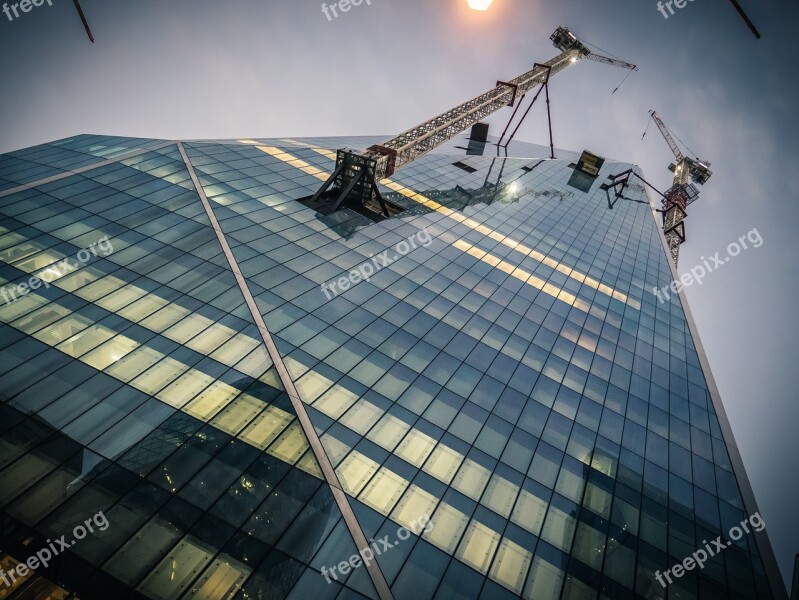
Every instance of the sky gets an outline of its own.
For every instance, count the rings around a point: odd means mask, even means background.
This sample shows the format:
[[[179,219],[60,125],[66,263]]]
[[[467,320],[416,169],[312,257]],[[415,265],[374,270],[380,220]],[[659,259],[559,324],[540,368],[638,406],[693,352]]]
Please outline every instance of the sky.
[[[799,317],[794,302],[799,295],[799,202],[799,143],[796,27],[799,23],[799,2],[740,0],[763,36],[757,41],[727,0],[692,0],[665,19],[654,0],[495,0],[487,12],[469,11],[465,0],[372,0],[328,20],[319,0],[81,0],[97,41],[91,45],[70,0],[51,0],[12,20],[0,12],[0,153],[83,133],[174,139],[393,134],[406,129],[557,55],[548,38],[557,26],[566,25],[581,38],[640,67],[614,94],[626,71],[583,60],[554,77],[550,85],[555,145],[572,150],[587,150],[640,165],[649,181],[663,191],[670,186],[672,154],[653,124],[642,141],[650,109],[656,109],[668,125],[699,157],[711,161],[714,174],[689,212],[679,271],[684,273],[753,230],[764,240],[759,248],[751,247],[685,290],[784,578],[788,583],[799,538],[797,503],[799,396],[794,383]],[[549,143],[544,106],[534,108],[516,137],[522,141]],[[495,135],[509,118],[509,109],[489,119]]]

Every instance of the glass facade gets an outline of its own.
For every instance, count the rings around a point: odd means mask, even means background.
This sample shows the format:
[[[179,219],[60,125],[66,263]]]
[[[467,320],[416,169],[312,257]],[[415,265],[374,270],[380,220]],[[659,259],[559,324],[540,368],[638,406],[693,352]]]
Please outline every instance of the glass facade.
[[[0,156],[0,577],[0,600],[52,598],[250,599],[309,598],[524,598],[529,600],[722,599],[778,598],[766,578],[764,537],[746,536],[664,588],[655,577],[752,514],[744,474],[737,467],[692,328],[678,296],[661,303],[651,290],[669,285],[673,276],[645,188],[631,184],[620,199],[599,188],[607,177],[635,166],[608,160],[587,193],[569,184],[575,156],[545,161],[548,149],[516,142],[507,157],[480,156],[454,142],[404,168],[380,184],[384,196],[405,211],[379,222],[346,207],[324,215],[305,205],[334,168],[336,147],[366,148],[381,138],[176,141],[80,136]],[[25,569],[28,558],[101,511],[109,523],[41,564]]]

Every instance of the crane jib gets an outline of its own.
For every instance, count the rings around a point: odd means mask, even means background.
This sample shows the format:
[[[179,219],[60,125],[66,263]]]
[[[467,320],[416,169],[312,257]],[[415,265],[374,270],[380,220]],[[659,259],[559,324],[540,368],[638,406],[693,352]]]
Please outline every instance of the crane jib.
[[[537,85],[545,85],[551,77],[579,59],[588,57],[599,62],[636,71],[636,66],[626,62],[593,54],[582,41],[564,27],[560,27],[551,35],[551,40],[561,53],[546,63],[539,65],[508,82],[500,82],[492,89],[410,129],[381,144],[374,145],[365,151],[346,149],[338,149],[335,171],[311,199],[314,204],[329,194],[341,193],[332,204],[336,209],[350,203],[362,205],[380,206],[384,216],[390,215],[377,188],[377,182],[391,175],[394,171],[428,153],[504,107],[513,104],[515,100]]]

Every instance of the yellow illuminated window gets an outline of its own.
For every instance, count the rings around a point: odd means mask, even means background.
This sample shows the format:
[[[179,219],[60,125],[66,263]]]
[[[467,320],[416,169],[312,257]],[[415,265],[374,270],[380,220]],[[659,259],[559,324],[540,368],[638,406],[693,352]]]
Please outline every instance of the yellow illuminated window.
[[[325,452],[329,458],[333,466],[337,465],[340,460],[351,450],[351,447],[328,433],[326,433],[319,437],[325,449]]]
[[[601,452],[596,452],[592,460],[591,466],[601,472],[612,478],[615,477],[616,464],[616,460],[615,458]]]
[[[331,386],[334,382],[320,373],[311,370],[296,382],[296,387],[303,401],[307,403],[311,403],[315,400]]]
[[[211,355],[211,357],[227,365],[232,366],[242,359],[255,349],[261,345],[261,342],[241,333],[238,333],[229,340],[214,351]]]
[[[26,241],[22,243],[5,249],[0,251],[0,260],[7,263],[12,263],[15,261],[45,249],[43,245],[37,242],[31,241]]]
[[[477,502],[479,499],[488,481],[491,474],[489,470],[470,459],[466,459],[454,480],[452,486]]]
[[[11,232],[3,226],[0,231],[4,232],[3,235],[0,235],[0,247],[4,248],[13,246],[21,243],[25,241],[25,237],[15,232]]]
[[[184,410],[191,415],[203,421],[207,421],[213,418],[219,411],[232,402],[235,397],[239,395],[239,390],[221,381],[214,381],[198,396],[194,400],[188,404]],[[206,382],[206,378],[211,379],[208,375],[203,374],[202,379],[197,379],[194,385],[195,389],[201,386],[205,387]],[[183,398],[178,395],[175,399],[179,404]],[[168,402],[173,403],[169,400],[165,400]],[[174,390],[179,393],[179,390]]]
[[[268,453],[290,464],[297,462],[302,455],[309,447],[308,443],[303,432],[299,422],[295,420],[267,450]]]
[[[482,498],[481,503],[506,518],[509,516],[518,492],[519,487],[511,482],[496,474],[494,474],[491,479]]]
[[[19,269],[28,272],[32,272],[41,269],[65,258],[65,254],[49,249],[41,252],[33,256],[15,263],[14,266]]]
[[[449,484],[457,471],[457,470],[464,458],[462,454],[440,442],[432,453],[424,466],[423,470],[445,483]]]
[[[253,350],[250,354],[234,365],[237,370],[245,374],[255,378],[261,378],[264,372],[273,366],[273,362],[265,346],[261,345]],[[282,388],[282,384],[276,385],[272,386]]]
[[[410,428],[410,425],[404,421],[392,415],[387,413],[383,417],[371,430],[367,436],[372,441],[391,452]]]
[[[128,382],[135,378],[163,358],[165,356],[160,352],[147,346],[138,346],[136,349],[128,353],[123,357],[115,357],[113,347],[111,351],[112,353],[108,368],[108,373],[123,381]],[[88,356],[86,360],[102,361],[102,358],[95,356]],[[125,338],[128,343],[137,343],[127,338]],[[114,346],[113,341],[109,345]],[[116,345],[117,348],[122,346]]]
[[[156,563],[162,555],[175,543],[182,533],[177,527],[158,518],[154,517],[140,528],[112,557],[103,568],[128,585],[134,585],[151,570],[151,565]]]
[[[600,488],[592,483],[588,483],[586,491],[583,501],[584,506],[601,516],[607,519],[610,515],[610,510],[612,497],[610,493]]]
[[[75,291],[76,294],[87,300],[94,301],[126,285],[126,282],[112,275],[108,275]]]
[[[214,323],[198,336],[186,343],[187,346],[202,354],[209,354],[214,350],[230,339],[236,333],[232,329],[219,323]]]
[[[117,332],[100,324],[94,324],[61,343],[58,348],[74,357],[78,357],[90,350],[96,347],[117,335]],[[132,345],[124,353],[117,356],[117,359],[131,351],[139,344]],[[109,361],[106,365],[114,361]]]
[[[117,312],[123,307],[134,302],[147,294],[146,290],[132,284],[129,284],[116,291],[96,301],[97,304],[112,312]]]
[[[189,314],[190,311],[176,304],[169,304],[160,310],[141,321],[141,325],[156,332],[161,332]]]
[[[237,394],[238,390],[222,382],[214,382],[214,378],[207,374],[194,369],[190,369],[173,383],[159,392],[157,396],[160,400],[176,408],[181,408],[203,390],[207,390],[184,410],[201,420],[206,421],[212,417],[216,412]],[[224,402],[219,398],[224,397]]]
[[[205,548],[199,541],[186,535],[147,577],[138,588],[151,598],[178,598],[194,579],[196,575],[213,558],[214,553]]]
[[[296,360],[290,356],[286,356],[284,359],[284,363],[289,374],[294,381],[297,381],[309,368],[301,361]]]
[[[54,323],[31,335],[51,346],[54,346],[92,325],[93,321],[79,314],[70,314],[61,320]],[[63,351],[71,354],[68,349]]]
[[[538,535],[542,526],[548,503],[526,490],[522,490],[513,511],[511,518],[513,522],[534,534]]]
[[[50,303],[45,305],[38,309],[29,313],[13,322],[12,326],[29,334],[55,322],[64,317],[70,315],[70,310],[54,303]]]
[[[555,489],[559,493],[576,502],[580,502],[582,495],[584,484],[583,478],[567,469],[563,468],[560,472]]]
[[[384,411],[374,404],[362,398],[339,420],[339,422],[364,436],[381,416]]]
[[[106,274],[95,267],[88,266],[76,271],[69,273],[64,269],[59,269],[60,278],[55,276],[55,273],[45,275],[45,278],[49,280],[52,276],[53,281],[57,280],[57,286],[68,291],[73,292],[81,288],[98,280]]]
[[[150,315],[169,304],[167,300],[151,294],[140,299],[125,307],[118,310],[118,314],[131,321],[137,322]]]
[[[516,594],[520,594],[523,588],[526,574],[532,561],[532,553],[507,538],[503,538],[491,569],[490,578],[502,584]]]
[[[388,515],[398,500],[409,484],[407,480],[384,467],[378,472],[360,496],[360,500],[373,508],[383,515]]]
[[[46,298],[30,293],[28,295],[22,296],[16,296],[16,300],[12,300],[10,303],[0,304],[0,319],[8,323],[25,314],[48,303]],[[7,291],[10,297],[11,292]]]
[[[453,554],[469,520],[469,517],[453,506],[447,504],[442,501],[438,508],[431,519],[434,526],[433,529],[423,534],[424,538],[449,554]]]
[[[379,467],[379,464],[354,449],[341,464],[335,469],[344,490],[344,491],[356,497]]]
[[[570,550],[572,540],[575,528],[576,522],[575,518],[552,505],[548,514],[541,533],[541,538],[547,541],[566,552]]]
[[[415,466],[420,467],[431,453],[436,443],[436,440],[416,429],[412,429],[407,435],[396,451],[397,455],[409,462]]]
[[[192,600],[230,600],[238,593],[243,583],[253,570],[246,565],[235,560],[227,554],[223,554],[214,561],[192,587],[191,596]]]
[[[335,385],[319,398],[312,406],[334,419],[337,419],[358,400],[358,396],[344,387]]]
[[[488,570],[488,567],[499,544],[500,534],[481,523],[475,520],[472,520],[460,544],[456,557],[485,575]]]
[[[558,600],[561,596],[560,592],[564,577],[564,571],[537,556],[533,561],[531,569],[523,595],[524,600]]]
[[[260,377],[257,379],[276,389],[283,390],[284,388],[276,369],[273,365]]]
[[[246,393],[242,393],[239,397],[225,407],[211,422],[211,424],[228,433],[235,435],[259,413],[266,407],[264,402]]]
[[[425,515],[429,517],[432,515],[438,501],[436,497],[414,484],[412,484],[407,490],[391,514],[392,519],[409,529],[413,528],[419,522],[419,518]]]
[[[195,314],[190,314],[181,321],[174,325],[164,332],[165,336],[173,340],[184,344],[202,332],[212,325],[213,321],[201,315]]]
[[[240,436],[243,439],[250,442],[255,446],[263,450],[287,427],[294,417],[290,414],[274,406],[268,406],[251,424]]]
[[[5,577],[9,582],[8,587],[4,582],[0,597],[3,600],[11,596],[14,592],[20,588],[25,587],[27,582],[32,578],[36,577],[35,572],[30,570],[24,571],[27,574],[21,578],[15,570],[20,564],[25,568],[25,564],[16,560],[8,554],[3,553],[0,557],[0,569],[2,569]],[[51,596],[49,594],[44,596],[47,600],[66,597],[58,594]],[[37,591],[44,592],[40,587]],[[46,581],[41,578],[37,578],[41,581]],[[46,588],[46,592],[51,591]],[[13,572],[11,576],[7,575]]]
[[[323,475],[318,463],[312,451],[309,449],[296,464],[295,466],[301,469],[307,473],[319,479],[323,479]]]
[[[188,370],[188,366],[170,357],[166,357],[153,367],[140,375],[132,384],[136,388],[150,395],[155,395],[158,390],[174,381],[177,378]]]

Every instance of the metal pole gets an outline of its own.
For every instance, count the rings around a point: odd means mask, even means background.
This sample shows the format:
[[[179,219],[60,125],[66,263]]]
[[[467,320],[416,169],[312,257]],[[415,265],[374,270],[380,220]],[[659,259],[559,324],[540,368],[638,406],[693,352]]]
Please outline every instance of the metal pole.
[[[82,22],[86,32],[91,42],[94,43],[95,41],[91,30],[83,11],[81,6],[79,0],[74,0],[74,3]]]
[[[544,84],[547,110],[549,130],[550,143],[551,151],[551,158],[554,159],[555,158],[552,126],[551,114],[550,109],[550,100],[548,91],[549,71],[547,77],[547,78]]]
[[[730,0],[730,1],[738,13],[758,40],[762,37],[759,32],[755,26],[746,13],[740,5],[737,0]]]

